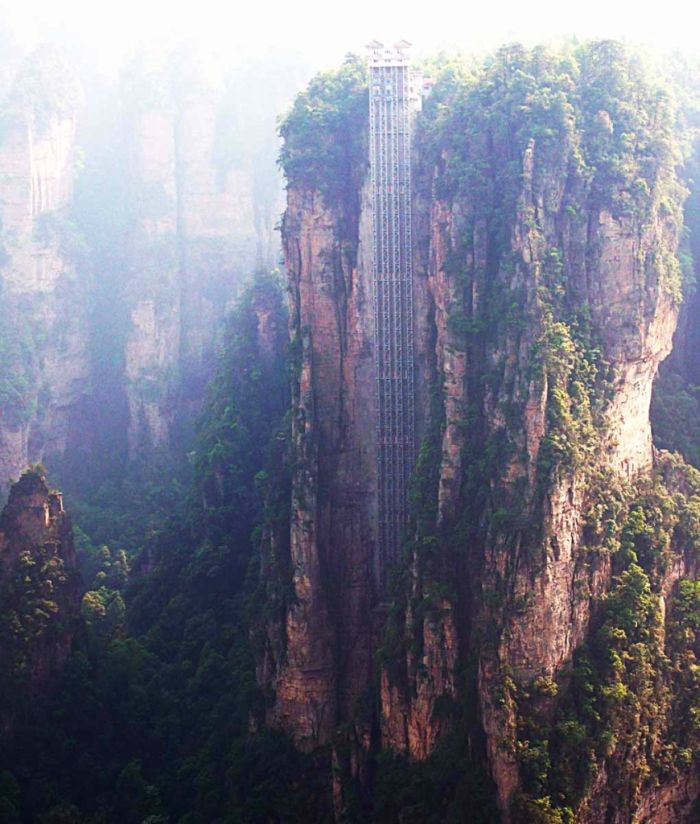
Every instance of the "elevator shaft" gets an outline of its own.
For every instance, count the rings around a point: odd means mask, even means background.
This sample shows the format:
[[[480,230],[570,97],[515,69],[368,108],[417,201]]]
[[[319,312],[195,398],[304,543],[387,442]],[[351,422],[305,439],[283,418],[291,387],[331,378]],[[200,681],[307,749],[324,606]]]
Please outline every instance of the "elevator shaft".
[[[402,544],[408,524],[408,501],[409,479],[414,466],[416,449],[415,436],[414,343],[411,201],[411,72],[405,50],[401,47],[388,50],[375,48],[371,52],[369,67],[369,137],[373,217],[373,292],[374,304],[377,428],[378,512],[378,566],[383,578],[400,557]]]

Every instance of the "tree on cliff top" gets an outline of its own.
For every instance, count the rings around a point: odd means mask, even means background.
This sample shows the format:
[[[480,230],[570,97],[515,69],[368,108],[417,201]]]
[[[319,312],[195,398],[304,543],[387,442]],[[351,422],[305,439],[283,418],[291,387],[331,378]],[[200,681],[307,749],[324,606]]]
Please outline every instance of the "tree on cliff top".
[[[298,96],[291,111],[280,127],[279,132],[284,141],[279,160],[289,187],[320,191],[329,207],[338,207],[355,201],[367,166],[366,127],[368,116],[367,74],[363,61],[355,55],[348,55],[340,69],[318,74],[310,83],[307,90]]]

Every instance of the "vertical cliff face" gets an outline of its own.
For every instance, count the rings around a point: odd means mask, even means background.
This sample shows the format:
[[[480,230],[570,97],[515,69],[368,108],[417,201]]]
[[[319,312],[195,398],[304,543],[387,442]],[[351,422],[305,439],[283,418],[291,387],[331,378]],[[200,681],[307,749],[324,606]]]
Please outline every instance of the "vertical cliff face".
[[[253,169],[243,163],[233,168],[216,163],[218,125],[221,97],[212,91],[194,88],[183,91],[176,124],[179,234],[182,241],[184,292],[190,296],[184,307],[182,358],[191,377],[195,377],[211,349],[211,331],[220,320],[222,307],[230,306],[242,279],[254,271],[256,265],[270,269],[276,261],[268,259],[258,259],[258,251],[265,241],[255,233]]]
[[[487,748],[504,818],[512,816],[516,793],[546,783],[547,768],[540,764],[537,781],[529,779],[534,759],[546,756],[547,748],[531,738],[557,705],[545,696],[536,697],[537,686],[557,682],[590,632],[620,559],[595,549],[600,539],[591,528],[591,508],[601,507],[598,471],[613,485],[632,481],[650,470],[653,460],[649,420],[650,389],[659,363],[669,353],[677,314],[679,275],[674,255],[678,244],[681,192],[673,177],[672,155],[645,153],[646,112],[635,122],[625,122],[624,98],[636,78],[617,53],[600,46],[584,56],[579,82],[589,91],[577,105],[543,106],[542,120],[530,113],[523,122],[517,108],[521,92],[513,72],[530,72],[534,84],[557,88],[553,63],[509,53],[484,84],[498,96],[465,99],[460,117],[483,123],[483,131],[446,155],[443,176],[450,198],[447,219],[434,224],[436,314],[449,317],[437,353],[450,352],[441,366],[448,388],[438,513],[462,512],[463,524],[454,523],[472,559],[462,567],[474,590],[469,644],[478,648],[478,695]],[[454,455],[469,453],[474,441],[486,443],[486,462],[466,466],[457,500],[451,500]],[[611,171],[610,159],[627,155],[637,167],[626,181]],[[470,407],[472,422],[464,425],[449,404],[452,396]],[[636,133],[637,147],[632,154],[615,141],[618,133]],[[651,92],[637,104],[652,107],[652,118],[663,117]],[[536,706],[528,728],[521,708],[530,701]],[[454,368],[454,352],[463,352],[463,379]],[[691,572],[682,562],[665,586]],[[482,497],[479,506],[463,496],[466,489]],[[511,124],[508,133],[498,131],[499,115]]]
[[[68,654],[79,623],[80,581],[76,572],[72,533],[70,521],[64,510],[60,493],[49,490],[43,477],[34,470],[26,472],[11,489],[8,503],[0,516],[0,590],[2,594],[2,609],[0,615],[0,659],[2,663],[1,687],[3,696],[0,723],[4,731],[10,730],[15,713],[32,698],[56,676]]]
[[[283,606],[284,620],[275,629],[260,678],[274,696],[268,719],[291,733],[305,749],[330,742],[339,725],[347,725],[356,747],[367,749],[374,734],[369,687],[377,677],[374,656],[382,609],[390,596],[379,587],[387,571],[379,568],[376,540],[377,507],[374,332],[371,280],[372,266],[372,226],[366,139],[367,104],[364,69],[350,59],[339,73],[337,89],[320,79],[310,87],[307,100],[300,99],[288,123],[298,118],[299,131],[287,125],[285,157],[290,184],[282,234],[290,293],[290,332],[294,366],[292,434],[293,465],[290,561],[294,596]],[[422,277],[413,294],[417,314],[423,321],[416,334],[423,351],[418,354],[417,427],[421,430],[430,382],[427,349],[429,303],[426,278]],[[323,108],[317,106],[327,93],[335,110],[324,119]],[[309,105],[311,123],[305,124],[304,102]],[[358,763],[341,764],[357,773]],[[350,145],[345,152],[341,144],[350,135]]]
[[[456,586],[428,558],[422,580],[450,586],[454,593],[445,603],[430,599],[422,626],[407,609],[407,635],[423,640],[424,661],[455,653],[450,624],[454,609],[465,602],[473,605],[457,634],[463,648],[478,650],[477,694],[486,747],[503,817],[530,820],[535,813],[568,805],[585,821],[589,804],[612,805],[618,780],[631,797],[620,817],[655,800],[652,782],[646,787],[631,764],[649,742],[621,745],[592,755],[592,774],[605,775],[590,794],[557,784],[556,735],[547,731],[580,685],[570,685],[570,668],[591,635],[627,564],[605,540],[599,521],[609,489],[623,487],[618,506],[634,509],[638,486],[654,463],[648,413],[656,368],[670,351],[680,295],[680,270],[674,254],[678,246],[682,192],[674,178],[673,156],[662,143],[649,150],[650,131],[663,132],[664,102],[644,87],[616,48],[603,44],[586,52],[571,79],[587,91],[575,101],[552,103],[568,63],[549,63],[546,55],[506,52],[472,93],[456,102],[449,149],[442,143],[433,205],[430,277],[436,312],[438,369],[444,380],[444,427],[436,502],[436,537],[443,543],[442,564],[458,576]],[[408,714],[415,717],[422,685],[436,684],[418,726],[430,727],[437,698],[455,695],[452,683],[408,662],[407,672],[417,698]],[[680,541],[674,566],[663,573],[646,559],[653,595],[661,602],[681,578],[695,575],[694,561]],[[689,773],[683,770],[668,795],[677,795],[675,815],[691,815],[684,783]],[[671,736],[673,710],[661,705],[653,741]],[[639,110],[631,119],[624,100],[635,86]],[[419,758],[423,748],[408,737],[407,750]],[[631,151],[619,135],[635,136]],[[529,106],[521,96],[529,82]]]
[[[166,448],[174,413],[174,395],[179,377],[178,369],[181,340],[181,317],[182,305],[178,236],[177,154],[174,128],[176,113],[174,102],[162,86],[164,78],[157,78],[144,93],[144,100],[128,89],[127,97],[135,108],[128,114],[127,138],[130,166],[130,192],[134,205],[131,240],[127,263],[131,268],[126,299],[128,317],[124,354],[124,379],[129,411],[128,422],[129,453],[133,457],[154,448]]]
[[[0,264],[2,315],[0,338],[3,360],[0,388],[2,415],[0,422],[0,484],[19,474],[29,461],[63,453],[71,440],[79,437],[80,406],[89,390],[89,367],[87,349],[86,299],[76,269],[79,250],[68,214],[74,176],[75,122],[79,93],[76,82],[60,57],[48,49],[36,52],[20,69],[7,99],[8,113],[0,146],[2,257]]]
[[[643,812],[667,820],[688,820],[698,789],[692,778],[697,746],[675,736],[686,698],[677,663],[691,649],[676,645],[680,594],[697,573],[696,474],[653,451],[649,418],[652,385],[659,364],[670,352],[680,301],[681,275],[677,257],[684,193],[676,178],[670,104],[615,43],[584,48],[576,57],[509,49],[471,78],[451,68],[432,94],[416,134],[417,354],[425,396],[417,399],[419,411],[428,415],[412,493],[415,535],[404,567],[389,595],[372,589],[374,454],[370,449],[373,417],[369,253],[360,147],[348,147],[349,167],[330,150],[361,97],[356,87],[343,87],[346,66],[327,87],[321,77],[287,120],[283,158],[290,183],[284,238],[292,299],[292,338],[298,357],[294,396],[291,561],[293,595],[273,629],[262,679],[272,690],[269,721],[288,730],[306,749],[331,740],[335,725],[363,726],[356,699],[365,689],[379,744],[419,760],[429,758],[444,735],[458,735],[487,760],[503,820],[620,820]],[[333,187],[340,179],[352,185],[346,192]],[[356,621],[374,606],[376,618]],[[586,768],[574,764],[577,745]],[[338,107],[341,92],[352,101]]]
[[[183,59],[166,70],[135,66],[125,94],[132,108],[128,114],[127,139],[129,149],[135,222],[131,234],[129,318],[125,347],[125,371],[129,413],[129,449],[133,456],[143,449],[168,447],[174,418],[200,397],[212,368],[212,357],[222,320],[242,282],[257,267],[270,268],[275,262],[269,255],[269,225],[257,221],[254,170],[243,156],[235,161],[219,157],[223,93],[198,74],[198,69]]]
[[[367,189],[360,191],[366,170],[361,129],[353,153],[338,159],[347,198],[329,189],[325,191],[300,179],[290,185],[283,235],[290,294],[290,332],[293,352],[292,425],[293,466],[290,547],[292,598],[282,606],[283,618],[273,630],[262,677],[274,694],[269,721],[289,731],[306,750],[329,742],[339,723],[353,719],[355,707],[371,676],[372,607],[375,602],[374,549],[376,543],[374,417],[373,321],[371,289],[371,229]],[[342,96],[347,94],[350,108],[364,121],[365,94],[360,66],[348,63],[342,74]],[[357,735],[369,736],[367,720],[359,719]],[[335,127],[339,135],[345,123],[340,112]]]
[[[276,700],[272,717],[293,732],[305,747],[328,742],[340,718],[350,718],[352,703],[365,688],[370,674],[371,605],[373,597],[372,550],[376,541],[373,525],[375,476],[374,453],[372,326],[367,210],[362,209],[360,246],[353,261],[337,239],[337,213],[327,207],[318,191],[291,191],[284,229],[286,255],[290,273],[291,332],[298,359],[293,391],[292,437],[297,461],[292,494],[291,547],[295,603],[288,609],[284,628],[286,653],[274,681]]]
[[[0,151],[1,284],[2,318],[0,330],[0,483],[2,487],[32,461],[43,460],[69,477],[81,476],[82,455],[98,453],[105,444],[111,466],[116,452],[134,458],[184,442],[212,371],[224,317],[245,280],[258,269],[270,270],[277,264],[279,239],[274,229],[280,209],[281,183],[274,164],[274,148],[255,147],[245,131],[249,120],[257,130],[267,117],[274,144],[274,115],[296,78],[272,76],[268,90],[260,78],[250,77],[245,91],[257,97],[246,104],[241,84],[227,87],[206,79],[196,61],[184,55],[169,58],[167,67],[140,58],[122,74],[121,86],[90,78],[86,104],[75,127],[81,96],[73,74],[54,52],[46,48],[15,70],[13,54],[2,55],[3,84],[4,111]]]

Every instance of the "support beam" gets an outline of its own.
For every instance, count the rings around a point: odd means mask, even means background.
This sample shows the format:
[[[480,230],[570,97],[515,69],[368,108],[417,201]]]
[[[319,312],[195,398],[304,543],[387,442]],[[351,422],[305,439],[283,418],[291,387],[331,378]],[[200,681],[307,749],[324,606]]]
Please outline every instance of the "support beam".
[[[385,585],[388,572],[399,559],[408,521],[408,486],[416,455],[415,427],[412,237],[411,232],[411,118],[414,99],[411,87],[411,72],[406,51],[408,44],[401,42],[389,50],[375,42],[369,45],[370,157],[373,210],[373,281],[374,291],[378,474],[378,549],[377,568],[381,587]]]

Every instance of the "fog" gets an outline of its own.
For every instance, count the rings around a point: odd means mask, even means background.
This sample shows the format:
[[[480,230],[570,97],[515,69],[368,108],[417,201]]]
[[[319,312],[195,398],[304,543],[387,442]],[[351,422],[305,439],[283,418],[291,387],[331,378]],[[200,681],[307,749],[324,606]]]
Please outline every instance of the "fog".
[[[117,67],[137,48],[169,47],[184,40],[199,44],[216,63],[228,65],[273,51],[300,52],[313,68],[335,64],[347,51],[359,51],[370,37],[391,41],[400,37],[412,41],[418,54],[443,48],[482,51],[508,41],[518,40],[530,43],[575,36],[579,38],[612,37],[665,49],[678,47],[697,51],[697,26],[700,15],[686,0],[670,0],[661,6],[625,0],[612,3],[607,0],[595,0],[582,4],[543,0],[527,3],[510,0],[499,3],[456,3],[445,0],[423,4],[363,0],[342,4],[319,0],[295,2],[242,3],[182,0],[126,0],[112,4],[83,0],[32,0],[25,2],[0,3],[0,20],[10,25],[23,50],[44,39],[62,43],[69,50],[80,50],[94,65],[108,70]]]

